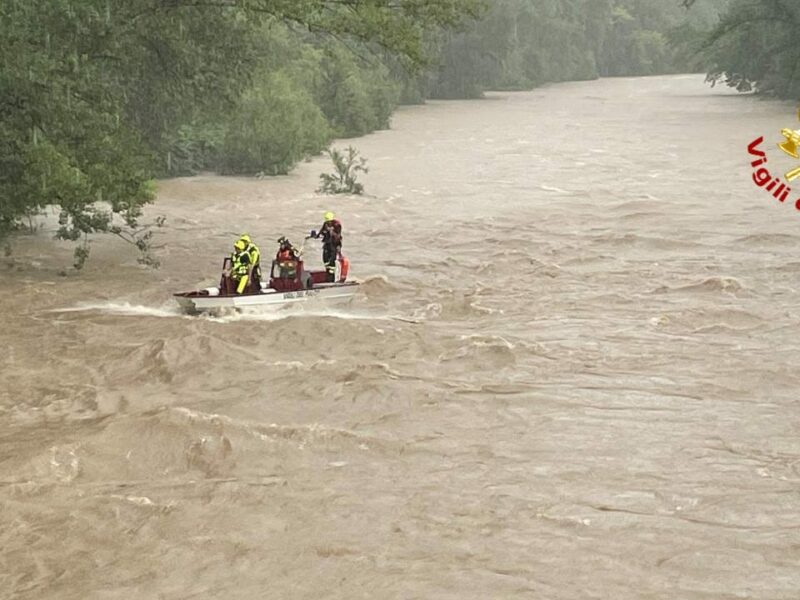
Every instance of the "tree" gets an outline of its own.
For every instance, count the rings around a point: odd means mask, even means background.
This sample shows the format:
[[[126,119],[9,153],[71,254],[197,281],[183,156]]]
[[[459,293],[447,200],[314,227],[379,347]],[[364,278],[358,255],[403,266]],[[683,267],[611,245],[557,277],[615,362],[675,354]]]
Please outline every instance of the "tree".
[[[137,231],[144,206],[153,200],[152,176],[167,170],[176,140],[186,143],[187,127],[213,114],[222,114],[247,93],[253,94],[253,75],[264,60],[258,51],[263,27],[282,22],[294,30],[339,40],[356,40],[366,46],[397,54],[410,66],[424,64],[422,37],[428,28],[452,26],[482,10],[479,0],[240,0],[6,0],[0,6],[0,205],[0,241],[7,239],[23,220],[49,204],[60,210],[59,238],[84,241],[75,259],[79,266],[86,257],[88,235],[128,227],[130,233]],[[288,159],[271,157],[266,162],[284,170]],[[314,145],[301,141],[304,151]]]
[[[273,175],[286,174],[297,161],[308,156],[320,153],[330,142],[330,130],[324,116],[307,92],[297,85],[283,72],[262,75],[242,97],[234,113],[223,147],[223,169],[229,173],[240,173]]]
[[[800,6],[787,0],[733,0],[720,22],[707,37],[700,51],[708,66],[707,80],[714,84],[721,82],[740,91],[755,90],[785,98],[797,98],[800,94],[800,47],[796,42],[796,32],[800,24]]]

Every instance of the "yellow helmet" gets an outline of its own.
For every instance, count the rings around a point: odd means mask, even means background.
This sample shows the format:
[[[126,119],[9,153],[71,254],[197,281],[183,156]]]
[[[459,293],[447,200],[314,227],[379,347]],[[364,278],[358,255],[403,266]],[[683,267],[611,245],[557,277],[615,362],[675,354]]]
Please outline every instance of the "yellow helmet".
[[[244,251],[247,245],[241,238],[234,243],[235,250],[236,249],[240,251]]]
[[[248,234],[247,233],[243,233],[240,237],[240,241],[242,241],[246,244],[252,243],[251,242],[251,240]]]
[[[332,212],[329,211],[324,214],[324,219],[326,222],[329,221],[334,220],[335,216],[333,212]]]

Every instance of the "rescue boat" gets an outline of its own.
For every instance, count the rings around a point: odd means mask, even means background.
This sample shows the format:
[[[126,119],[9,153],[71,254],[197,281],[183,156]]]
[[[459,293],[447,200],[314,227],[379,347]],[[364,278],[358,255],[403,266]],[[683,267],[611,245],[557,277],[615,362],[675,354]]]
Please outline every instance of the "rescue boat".
[[[340,254],[337,260],[337,268],[333,283],[329,280],[328,273],[324,271],[305,271],[303,259],[287,261],[272,260],[269,282],[252,282],[242,294],[236,293],[236,283],[226,274],[231,266],[231,258],[227,257],[223,263],[223,274],[217,287],[210,287],[193,291],[173,293],[174,297],[180,306],[187,311],[193,313],[223,309],[237,309],[266,306],[278,308],[314,299],[329,301],[347,300],[355,295],[359,287],[359,282],[347,280],[349,261]]]

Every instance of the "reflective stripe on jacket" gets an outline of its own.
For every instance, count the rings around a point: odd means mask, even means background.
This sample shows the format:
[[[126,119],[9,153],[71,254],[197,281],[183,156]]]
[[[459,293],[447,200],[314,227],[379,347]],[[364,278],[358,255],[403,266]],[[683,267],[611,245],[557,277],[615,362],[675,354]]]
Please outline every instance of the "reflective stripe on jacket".
[[[234,253],[231,257],[232,262],[231,273],[237,278],[248,274],[249,265],[253,263],[251,255],[247,249],[238,254]]]

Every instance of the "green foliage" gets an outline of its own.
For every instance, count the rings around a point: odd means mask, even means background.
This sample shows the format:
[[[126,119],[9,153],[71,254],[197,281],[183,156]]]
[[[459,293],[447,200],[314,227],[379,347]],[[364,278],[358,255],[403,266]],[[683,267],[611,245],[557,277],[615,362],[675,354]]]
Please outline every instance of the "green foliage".
[[[328,44],[321,62],[322,79],[318,88],[318,102],[337,137],[353,137],[363,135],[373,130],[388,128],[390,117],[397,104],[399,96],[399,85],[390,80],[388,68],[379,62],[373,61],[359,65],[356,57],[341,44]]]
[[[467,27],[459,33],[444,32],[433,36],[440,67],[433,72],[426,92],[436,98],[479,97],[484,89],[516,90],[528,89],[546,82],[591,79],[599,76],[638,75],[673,72],[689,68],[690,62],[685,52],[671,43],[673,31],[696,24],[697,8],[687,13],[677,4],[660,0],[496,0],[484,19]]]
[[[358,156],[358,151],[350,145],[346,150],[346,154],[334,149],[327,152],[333,162],[335,171],[333,174],[320,174],[321,185],[317,192],[329,194],[362,194],[364,190],[363,185],[356,180],[358,172],[368,173],[367,162],[365,158]]]
[[[288,76],[279,72],[260,77],[250,89],[246,91],[233,115],[223,146],[223,165],[226,173],[262,173],[268,175],[285,174],[299,159],[321,152],[329,143],[330,131],[322,113],[307,92],[294,83]]]
[[[707,35],[699,52],[708,68],[708,80],[713,84],[720,82],[741,91],[755,90],[785,98],[797,98],[800,94],[800,53],[796,41],[796,33],[800,24],[800,7],[796,3],[779,0],[732,0],[726,13],[711,33]]]
[[[153,102],[176,92],[183,94],[195,89],[195,69],[161,78],[158,86],[148,78],[169,51],[169,43],[155,49],[168,25],[131,4],[111,0],[87,0],[78,4],[62,0],[7,0],[0,11],[0,44],[4,49],[0,63],[0,120],[3,124],[3,141],[0,145],[0,236],[5,236],[19,226],[20,219],[51,204],[59,208],[58,238],[76,241],[83,240],[76,253],[76,265],[82,265],[88,254],[88,234],[108,231],[117,216],[127,227],[136,227],[144,205],[152,201],[153,149],[157,149],[169,120],[152,118]],[[176,71],[187,66],[173,56]],[[148,95],[147,102],[136,100],[145,88]],[[159,115],[169,114],[169,106],[164,106]],[[193,52],[185,52],[186,61]]]
[[[212,119],[200,120],[190,124],[181,125],[174,134],[170,136],[167,147],[164,170],[166,174],[174,176],[185,175],[194,175],[205,170],[215,169],[220,162],[225,133],[225,121],[221,116],[215,123]]]
[[[665,33],[643,27],[645,19],[635,17],[626,9],[618,6],[613,10],[611,34],[605,46],[604,59],[601,69],[604,75],[650,75],[674,71],[672,50],[668,45]],[[663,30],[674,26],[672,20],[663,17]]]
[[[442,32],[435,41],[439,47],[440,64],[438,69],[431,74],[425,94],[438,99],[472,98],[480,98],[487,87],[494,87],[489,84],[492,68],[496,62],[491,53],[482,48],[484,39],[478,29],[481,25],[477,24],[468,31],[454,34]]]
[[[231,172],[285,173],[300,158],[320,151],[328,142],[332,131],[353,136],[387,124],[398,93],[378,59],[368,67],[350,65],[339,47],[353,44],[377,56],[381,51],[397,55],[403,64],[419,67],[424,61],[423,35],[432,28],[452,26],[481,11],[482,0],[409,0],[399,3],[394,0],[214,0],[4,0],[0,6],[0,197],[0,242],[7,243],[10,235],[49,205],[60,211],[58,237],[78,242],[76,266],[85,262],[92,234],[126,228],[141,251],[150,241],[139,222],[144,206],[153,200],[151,181],[154,175],[189,173],[211,167]],[[322,68],[324,44],[332,44],[338,57],[329,75]],[[331,96],[331,87],[340,86],[326,110],[332,126],[327,123],[317,102]],[[268,51],[274,47],[291,59],[275,64]]]
[[[154,233],[153,228],[159,228],[163,227],[166,221],[165,217],[161,216],[156,218],[153,222],[143,226],[126,226],[114,225],[110,227],[109,231],[121,239],[135,246],[139,252],[138,263],[149,267],[156,268],[160,267],[160,262],[153,254],[152,238]]]
[[[419,67],[427,62],[423,40],[426,31],[441,27],[448,28],[458,26],[467,18],[475,18],[482,14],[486,4],[485,0],[405,0],[401,2],[389,0],[230,0],[229,4],[234,4],[244,9],[248,14],[300,25],[312,32],[329,34],[336,39],[353,39],[368,45],[381,47],[402,59],[409,67]],[[186,4],[192,4],[194,0],[181,0]]]

